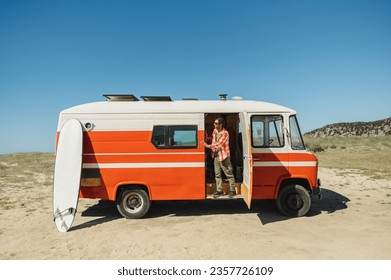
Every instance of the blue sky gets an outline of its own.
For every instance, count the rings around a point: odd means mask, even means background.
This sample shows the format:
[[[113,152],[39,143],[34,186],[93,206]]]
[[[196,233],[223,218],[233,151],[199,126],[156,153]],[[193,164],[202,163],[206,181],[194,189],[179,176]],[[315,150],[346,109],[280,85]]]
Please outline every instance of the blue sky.
[[[303,133],[334,122],[370,121],[391,117],[391,1],[373,0],[369,1],[299,1],[211,1],[136,0],[120,1],[36,1],[0,0],[0,154],[36,151],[53,152],[58,115],[61,110],[82,103],[103,100],[103,93],[133,93],[137,95],[171,95],[175,100],[184,97],[196,97],[200,99],[217,99],[219,93],[276,103],[296,109]]]

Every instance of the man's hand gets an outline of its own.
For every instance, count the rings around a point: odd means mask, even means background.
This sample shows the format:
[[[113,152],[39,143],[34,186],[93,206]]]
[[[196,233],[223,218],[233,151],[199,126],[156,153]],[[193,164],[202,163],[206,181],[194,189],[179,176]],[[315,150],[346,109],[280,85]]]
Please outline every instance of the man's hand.
[[[207,142],[206,144],[202,139],[200,142],[200,143],[203,147],[207,148],[208,146]]]

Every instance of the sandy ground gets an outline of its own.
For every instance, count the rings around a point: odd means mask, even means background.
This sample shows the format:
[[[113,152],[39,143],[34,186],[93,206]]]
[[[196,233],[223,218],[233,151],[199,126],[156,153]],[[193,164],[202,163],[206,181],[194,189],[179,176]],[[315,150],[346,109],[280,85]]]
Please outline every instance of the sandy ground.
[[[323,188],[323,199],[313,198],[311,210],[307,216],[299,218],[287,218],[281,215],[272,201],[256,201],[249,211],[242,200],[224,201],[204,201],[154,202],[147,217],[140,220],[126,220],[119,215],[114,203],[96,200],[80,200],[77,216],[71,230],[66,233],[58,233],[52,220],[50,177],[46,179],[44,174],[33,174],[31,182],[26,185],[10,184],[1,188],[7,190],[1,194],[2,203],[0,207],[0,259],[138,259],[142,260],[157,259],[337,259],[391,259],[391,182],[384,180],[372,180],[361,175],[356,171],[326,169],[321,167],[320,172]],[[6,183],[0,180],[0,184]]]

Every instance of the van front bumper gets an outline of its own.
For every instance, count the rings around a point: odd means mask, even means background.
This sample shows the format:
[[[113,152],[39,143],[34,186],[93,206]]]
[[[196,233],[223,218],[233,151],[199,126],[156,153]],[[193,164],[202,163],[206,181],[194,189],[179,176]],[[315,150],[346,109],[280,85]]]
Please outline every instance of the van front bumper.
[[[320,198],[318,199],[322,199],[321,189],[320,187],[321,183],[319,178],[317,181],[317,185],[316,187],[312,189],[312,195],[316,195]]]

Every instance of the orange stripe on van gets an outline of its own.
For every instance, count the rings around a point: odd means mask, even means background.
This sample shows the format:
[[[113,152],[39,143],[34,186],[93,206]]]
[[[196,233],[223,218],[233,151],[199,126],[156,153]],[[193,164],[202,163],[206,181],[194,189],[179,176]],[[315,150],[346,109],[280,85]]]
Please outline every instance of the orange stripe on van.
[[[285,153],[253,153],[254,162],[255,161],[268,161],[266,162],[273,161],[278,161],[285,162],[292,161],[290,162],[303,161],[317,161],[317,159],[313,154],[309,153],[301,153],[287,152]]]

